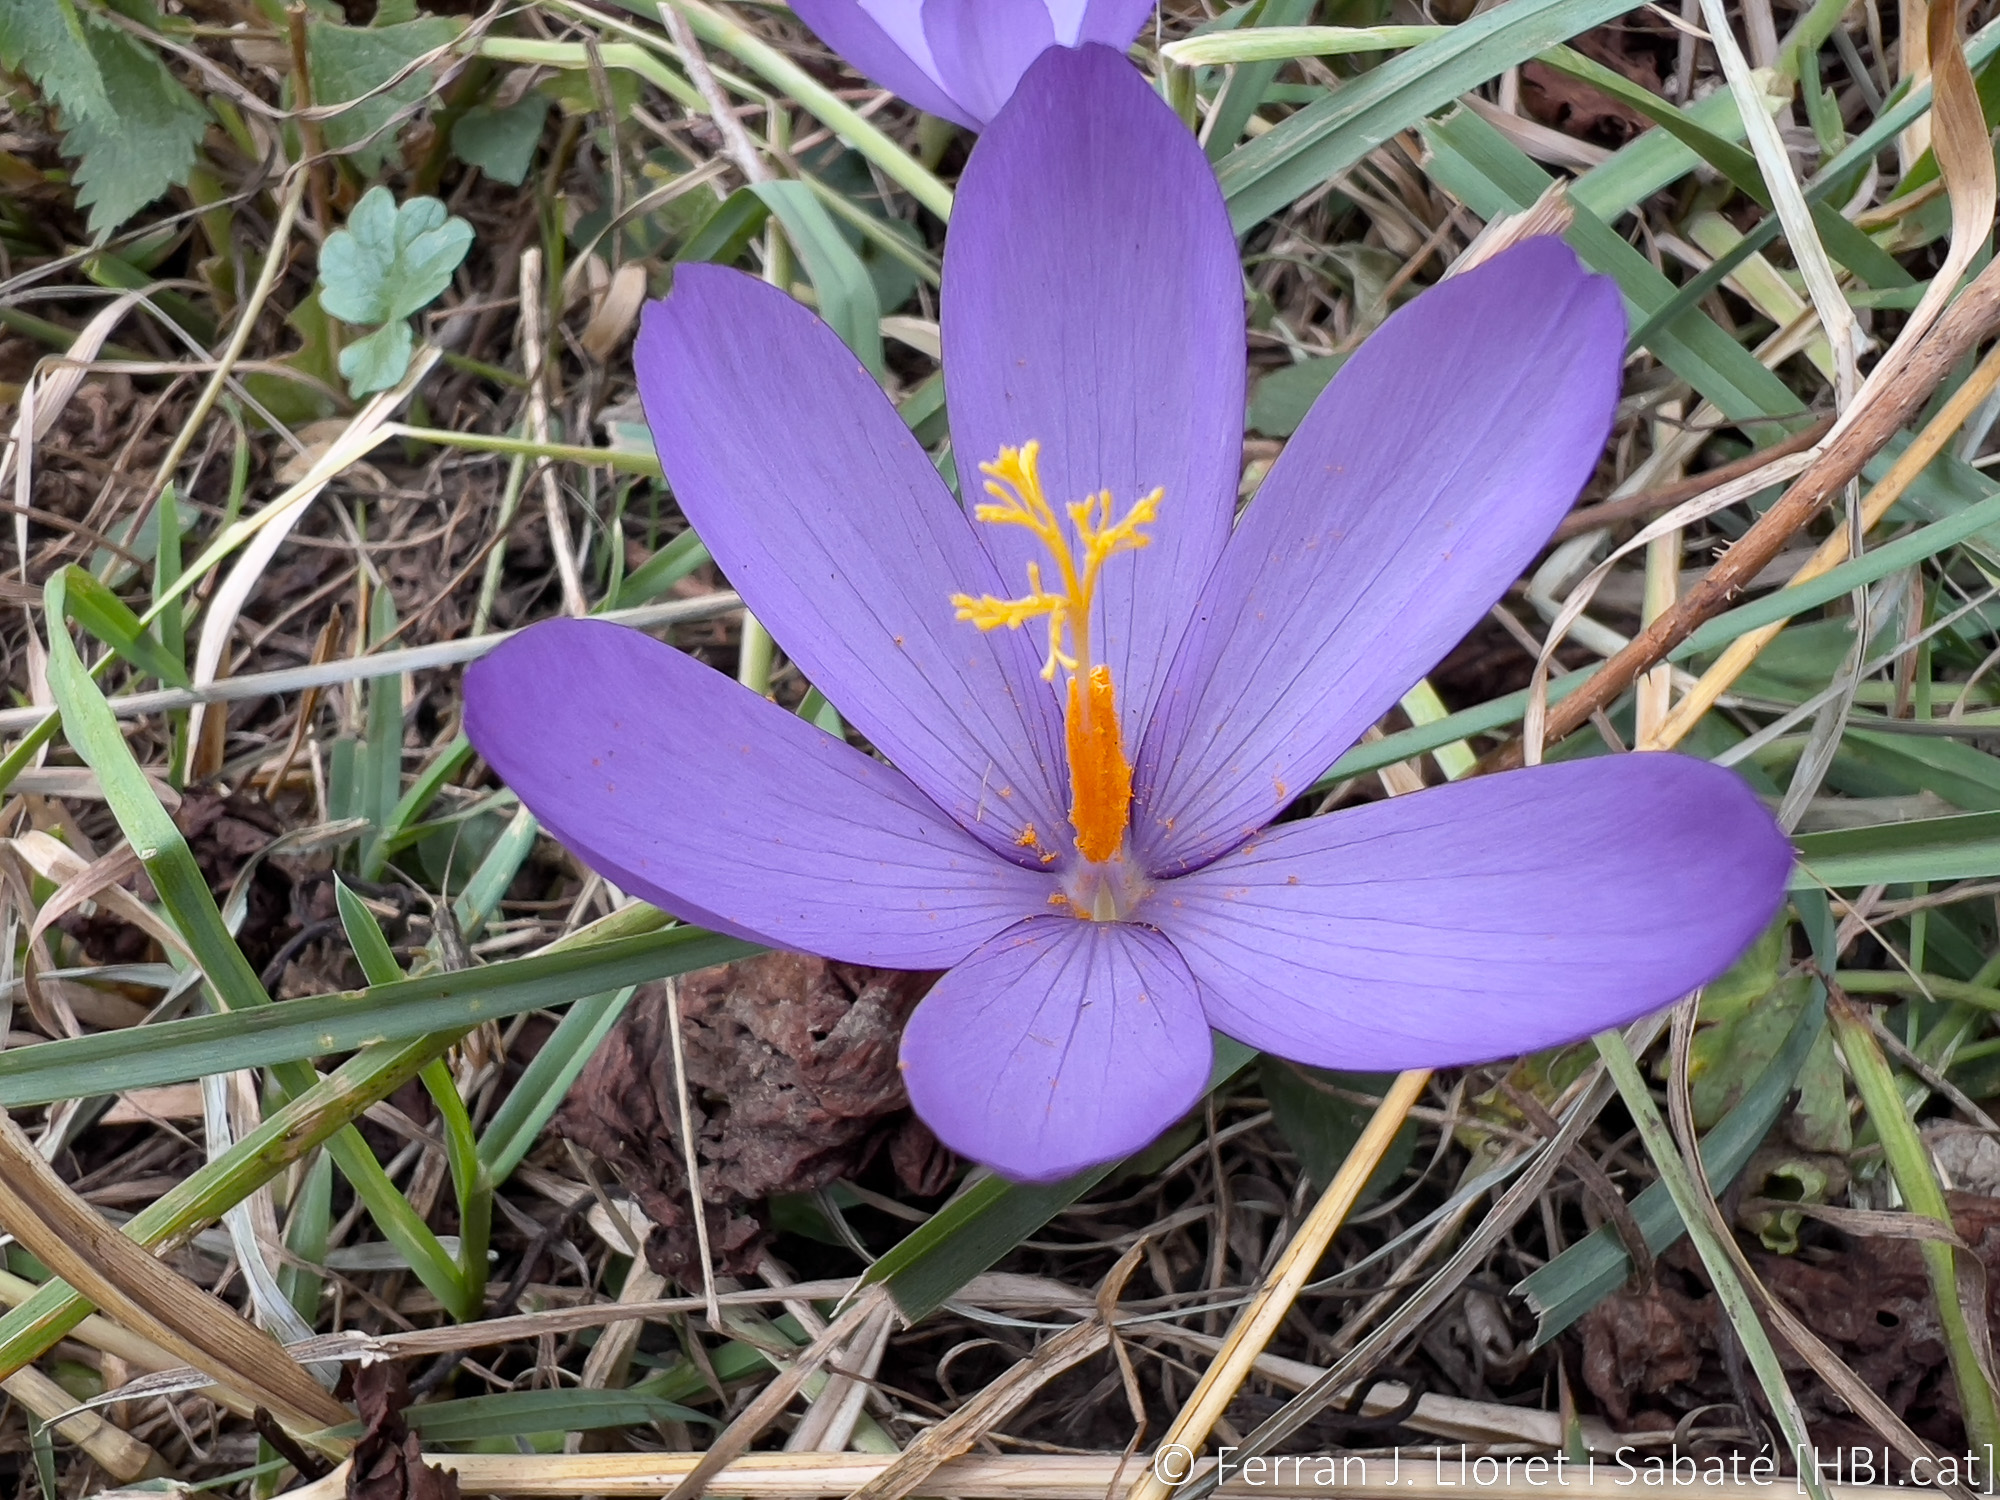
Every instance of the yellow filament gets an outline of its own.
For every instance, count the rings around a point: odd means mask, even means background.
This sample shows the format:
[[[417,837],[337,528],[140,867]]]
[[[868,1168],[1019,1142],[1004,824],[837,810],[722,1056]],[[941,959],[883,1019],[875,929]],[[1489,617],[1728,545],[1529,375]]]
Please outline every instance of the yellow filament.
[[[1039,563],[1028,563],[1028,593],[1018,598],[953,594],[956,617],[982,630],[1017,629],[1038,618],[1047,620],[1048,648],[1041,675],[1052,682],[1059,668],[1069,674],[1066,722],[1072,793],[1071,818],[1079,851],[1093,863],[1111,859],[1123,848],[1131,795],[1131,768],[1122,747],[1111,669],[1092,660],[1088,627],[1097,584],[1107,559],[1150,544],[1144,528],[1154,522],[1164,490],[1158,488],[1136,500],[1122,517],[1114,515],[1112,494],[1105,489],[1064,507],[1077,546],[1044,493],[1039,472],[1039,442],[1003,448],[995,461],[980,465],[991,502],[976,506],[975,517],[986,524],[1023,526],[1044,546],[1056,570],[1056,588],[1045,587]]]

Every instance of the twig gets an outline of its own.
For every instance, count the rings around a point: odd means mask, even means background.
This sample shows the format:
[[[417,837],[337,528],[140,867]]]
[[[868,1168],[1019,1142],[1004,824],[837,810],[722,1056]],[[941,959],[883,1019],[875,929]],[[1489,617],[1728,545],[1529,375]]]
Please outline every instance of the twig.
[[[1556,543],[1582,533],[1663,512],[1753,472],[1772,461],[1808,449],[1826,435],[1834,420],[1829,415],[1779,442],[1689,478],[1620,498],[1577,508],[1562,519],[1550,540]]]
[[[699,92],[732,160],[750,183],[760,183],[772,180],[772,176],[719,84],[686,17],[672,0],[663,0],[658,6],[658,13],[673,39],[691,79]]]
[[[1950,370],[2000,323],[2000,262],[1994,263],[1976,277],[1875,399],[1858,404],[1818,458],[1684,596],[1605,663],[1580,689],[1549,709],[1546,742],[1559,741],[1616,700],[1647,669],[1658,662],[1742,591],[1908,421]],[[1498,771],[1523,765],[1523,746],[1518,739],[1486,759],[1481,769]]]

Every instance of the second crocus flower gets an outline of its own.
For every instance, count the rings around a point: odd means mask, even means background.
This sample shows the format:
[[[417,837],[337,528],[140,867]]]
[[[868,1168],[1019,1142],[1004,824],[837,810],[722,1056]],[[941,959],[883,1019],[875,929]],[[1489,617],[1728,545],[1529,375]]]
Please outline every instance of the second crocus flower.
[[[1130,46],[1153,9],[1154,0],[793,0],[793,9],[816,34],[860,72],[921,109],[975,130],[984,128],[1006,102],[1029,65],[1048,47],[1103,43],[1121,51]]]

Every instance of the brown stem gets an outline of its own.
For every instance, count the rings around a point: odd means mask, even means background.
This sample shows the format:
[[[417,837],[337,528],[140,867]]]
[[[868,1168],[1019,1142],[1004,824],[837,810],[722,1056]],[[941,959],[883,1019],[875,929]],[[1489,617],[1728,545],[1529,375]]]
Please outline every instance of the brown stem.
[[[1768,447],[1754,451],[1737,460],[1703,472],[1682,481],[1572,510],[1559,524],[1550,541],[1559,542],[1586,531],[1659,514],[1753,472],[1775,460],[1800,452],[1818,442],[1832,426],[1833,419],[1830,415]]]
[[[1701,625],[1726,607],[1907,423],[1955,365],[2000,323],[2000,261],[1993,262],[1974,279],[1871,399],[1859,407],[1821,455],[1684,596],[1605,663],[1584,686],[1548,710],[1546,743],[1559,741],[1610,704]],[[1524,764],[1523,746],[1518,738],[1485,758],[1481,771],[1509,770]]]

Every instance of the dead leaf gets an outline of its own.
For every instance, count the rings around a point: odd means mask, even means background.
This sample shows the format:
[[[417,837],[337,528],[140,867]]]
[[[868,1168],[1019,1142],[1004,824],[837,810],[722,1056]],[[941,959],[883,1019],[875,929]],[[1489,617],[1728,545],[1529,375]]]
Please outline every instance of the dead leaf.
[[[424,1463],[418,1438],[410,1431],[401,1413],[408,1402],[408,1387],[400,1365],[391,1360],[359,1366],[354,1379],[354,1398],[365,1429],[352,1451],[346,1489],[347,1500],[457,1500],[460,1491],[455,1473]]]
[[[690,976],[681,983],[683,1037],[708,1234],[722,1270],[735,1273],[753,1266],[766,1236],[752,1208],[774,1194],[808,1191],[857,1172],[885,1143],[911,1191],[936,1192],[950,1179],[951,1159],[926,1133],[911,1132],[897,1056],[902,1023],[931,982],[931,976],[863,968],[778,952]],[[687,1285],[700,1284],[700,1265],[683,1163],[665,991],[655,987],[641,994],[596,1054],[553,1121],[553,1130],[603,1158],[662,1231],[648,1243],[655,1268]]]
[[[1643,1296],[1618,1292],[1597,1305],[1580,1321],[1584,1342],[1583,1379],[1616,1425],[1623,1429],[1630,1421],[1634,1393],[1655,1394],[1694,1380],[1701,1370],[1704,1347],[1713,1347],[1710,1320],[1703,1305],[1657,1281]]]
[[[1521,102],[1529,116],[1570,136],[1616,147],[1651,128],[1652,122],[1630,105],[1536,60],[1523,65],[1521,76]],[[1655,58],[1615,28],[1602,28],[1580,35],[1570,43],[1578,52],[1621,74],[1648,91],[1660,95],[1663,86]]]

